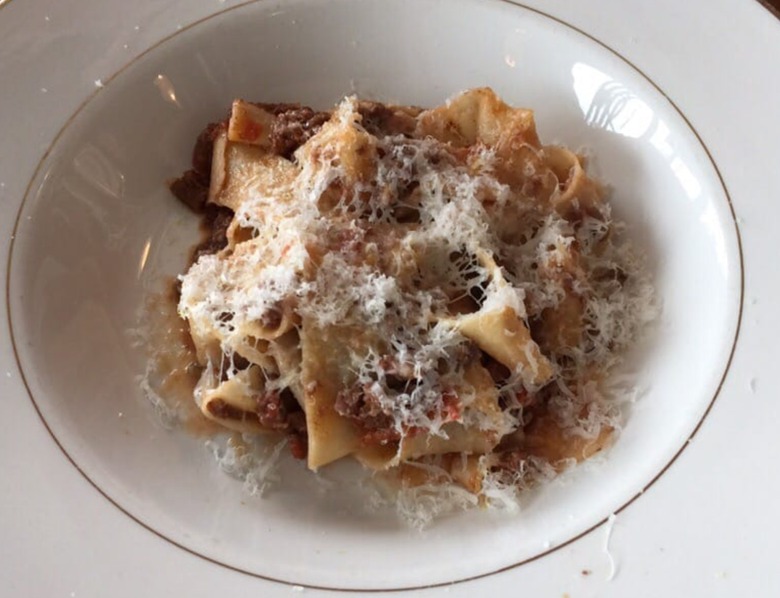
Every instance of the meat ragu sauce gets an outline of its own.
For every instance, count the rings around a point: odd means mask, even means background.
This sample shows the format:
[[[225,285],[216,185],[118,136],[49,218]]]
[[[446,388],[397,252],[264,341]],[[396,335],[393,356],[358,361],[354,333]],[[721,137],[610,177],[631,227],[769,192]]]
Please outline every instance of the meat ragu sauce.
[[[196,436],[214,436],[225,432],[225,428],[204,416],[192,399],[193,391],[202,370],[196,359],[194,346],[188,329],[176,312],[179,295],[178,281],[171,281],[166,292],[149,297],[145,312],[155,315],[148,332],[154,345],[165,348],[153,362],[157,367],[151,374],[165,409],[176,412],[178,418],[187,431]],[[223,401],[212,401],[209,405],[209,410],[215,417],[240,421],[254,419],[265,428],[286,436],[292,455],[299,459],[305,459],[307,452],[305,415],[290,391],[265,393],[255,397],[257,408],[255,413],[247,413]],[[250,363],[237,355],[233,355],[233,365],[239,369],[246,369]]]
[[[214,254],[227,246],[227,230],[234,213],[227,208],[209,204],[208,199],[214,141],[227,125],[227,120],[209,124],[198,136],[192,153],[192,167],[170,183],[169,187],[174,196],[192,211],[201,216],[201,229],[204,237],[195,247],[190,258],[190,264],[194,263],[203,255]],[[305,459],[307,454],[307,438],[304,412],[289,391],[281,393],[270,393],[256,397],[257,407],[255,414],[249,414],[223,402],[215,401],[208,406],[214,416],[225,419],[243,420],[253,416],[264,427],[286,435],[292,455],[299,459]],[[308,107],[297,104],[258,104],[257,106],[277,116],[270,134],[272,149],[276,154],[289,159],[297,149],[313,136],[330,117],[329,113],[316,111]],[[411,125],[401,123],[391,110],[380,104],[366,103],[366,113],[374,127],[407,128]],[[178,302],[180,288],[178,284],[174,288],[174,304]]]
[[[565,437],[546,408],[547,398],[544,389],[532,396],[524,391],[499,404],[502,410],[516,409],[518,417],[530,423],[515,434],[506,435],[496,450],[500,458],[491,466],[494,472],[515,476],[528,456],[540,457],[551,463],[561,463],[573,455],[587,457],[608,444],[612,429],[604,427],[598,438]],[[202,239],[190,256],[191,265],[203,256],[217,253],[228,245],[227,230],[235,214],[228,208],[208,203],[214,141],[227,129],[228,120],[208,124],[199,135],[193,149],[191,167],[168,186],[175,197],[201,218]],[[293,456],[299,459],[307,458],[308,446],[305,414],[290,390],[286,388],[281,391],[269,391],[253,396],[254,413],[237,408],[220,399],[211,401],[208,406],[210,413],[218,419],[256,421],[264,428],[286,436]],[[334,407],[336,413],[350,421],[359,432],[361,442],[366,446],[398,443],[403,437],[416,435],[421,428],[412,427],[399,430],[394,417],[386,411],[369,383],[358,383],[339,392]],[[254,103],[274,117],[268,136],[271,153],[292,161],[296,151],[321,129],[332,115],[298,104]],[[410,107],[391,107],[377,102],[361,101],[357,104],[362,126],[371,136],[413,137],[421,109]],[[387,360],[380,364],[382,376],[391,390],[406,391],[416,383],[413,371],[406,371],[405,364]],[[465,355],[464,359],[481,359],[481,365],[496,385],[501,385],[510,379],[510,369],[472,345],[473,354]],[[441,411],[428,416],[443,422],[458,421],[462,407],[456,393],[447,391],[443,396]],[[533,337],[539,339],[543,349],[549,352],[556,350],[555,340],[562,335],[557,329],[547,334],[538,317],[529,319]],[[473,287],[468,297],[460,297],[459,302],[466,302],[464,312],[469,313],[482,305],[484,288]],[[398,223],[415,221],[420,216],[414,206],[404,206],[410,214],[396,215]],[[271,311],[264,317],[273,318],[263,324],[272,328],[281,321],[281,312]],[[239,370],[248,368],[250,363],[234,354],[230,365]],[[248,139],[257,138],[260,132],[251,130],[254,124],[250,121],[240,137]],[[621,285],[626,275],[620,271],[608,271],[603,276],[613,276]],[[465,155],[466,149],[453,147],[447,152],[448,157]],[[413,185],[398,194],[411,197],[417,191]],[[181,290],[177,288],[175,303],[179,302]],[[353,240],[338,238],[339,243],[346,244]],[[586,406],[577,415],[585,419]],[[558,392],[551,385],[548,391]],[[453,303],[453,312],[459,312]]]
[[[223,207],[211,205],[207,203],[211,172],[211,167],[214,141],[219,132],[226,127],[226,121],[209,124],[198,136],[192,153],[192,168],[183,173],[180,177],[169,183],[169,187],[174,196],[192,211],[202,216],[201,227],[205,237],[194,249],[190,259],[190,264],[195,263],[201,255],[217,253],[227,245],[226,232],[233,215],[232,211]]]
[[[170,183],[169,187],[174,196],[191,210],[201,216],[202,241],[195,246],[190,259],[190,266],[202,256],[216,253],[227,246],[227,229],[234,214],[230,209],[208,203],[214,141],[227,126],[227,120],[209,124],[198,136],[192,154],[192,167]],[[250,415],[225,403],[215,402],[210,407],[214,416],[227,419],[244,420],[248,417],[255,417],[265,427],[287,435],[292,455],[299,459],[307,458],[307,439],[304,413],[290,392],[257,397],[257,412]],[[316,111],[309,107],[291,103],[254,103],[259,107],[276,116],[270,135],[272,152],[290,160],[296,150],[318,132],[331,115],[327,112]],[[365,130],[373,134],[410,136],[415,128],[415,116],[422,110],[414,108],[392,108],[377,102],[364,101],[359,104]],[[391,426],[387,415],[375,413],[368,397],[359,393],[353,393],[351,402],[342,396],[340,407],[364,430],[365,436],[374,440],[396,440],[398,433]],[[178,302],[180,288],[178,283],[175,288],[176,302]]]
[[[190,263],[196,262],[201,255],[217,253],[227,245],[226,231],[234,214],[228,208],[207,204],[208,196],[214,140],[227,126],[227,120],[209,124],[198,136],[192,153],[192,167],[170,183],[169,188],[175,197],[194,212],[201,215],[204,238],[194,249]],[[291,103],[254,103],[259,107],[276,116],[270,134],[271,147],[274,154],[290,159],[296,150],[313,136],[330,117],[330,113],[313,110],[309,107]],[[410,135],[415,129],[415,116],[422,110],[414,108],[406,109],[392,108],[378,102],[362,101],[359,110],[363,118],[363,124],[369,133],[387,135]]]

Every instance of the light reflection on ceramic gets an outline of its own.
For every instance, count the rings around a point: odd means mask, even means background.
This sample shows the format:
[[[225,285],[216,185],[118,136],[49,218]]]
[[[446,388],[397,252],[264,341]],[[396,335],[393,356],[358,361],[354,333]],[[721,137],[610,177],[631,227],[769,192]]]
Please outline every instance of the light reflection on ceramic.
[[[571,70],[573,82],[573,88],[586,123],[590,126],[603,129],[637,139],[644,137],[653,127],[656,120],[653,110],[621,83],[588,64],[576,63]]]
[[[160,92],[161,96],[164,100],[173,104],[177,107],[181,107],[177,99],[174,86],[168,78],[168,77],[162,74],[158,74],[154,81]]]
[[[303,584],[387,588],[446,582],[485,573],[534,557],[590,528],[636,495],[674,456],[699,422],[716,391],[728,359],[737,324],[741,276],[734,224],[716,173],[693,133],[661,94],[629,66],[587,38],[538,14],[511,6],[467,0],[426,5],[426,19],[397,20],[398,8],[347,0],[335,4],[298,0],[277,12],[262,2],[232,11],[185,32],[152,51],[101,90],[69,126],[46,161],[23,208],[14,249],[10,298],[17,351],[38,407],[59,442],[89,478],[124,509],[166,537],[198,553],[249,572]],[[614,187],[615,212],[626,221],[653,268],[665,311],[657,332],[632,362],[645,393],[631,414],[619,443],[603,463],[582,468],[530,499],[519,517],[471,513],[442,521],[422,536],[398,526],[393,518],[364,513],[355,492],[326,491],[294,463],[285,463],[285,480],[263,500],[246,497],[239,483],[217,471],[201,440],[163,429],[137,389],[144,359],[127,339],[143,297],[184,266],[187,246],[195,239],[195,220],[169,196],[163,183],[186,167],[195,136],[205,123],[223,116],[232,98],[299,101],[327,106],[354,87],[361,94],[422,105],[438,103],[455,90],[490,84],[509,101],[536,108],[541,137],[592,151],[592,169]],[[388,48],[394,39],[425,40],[430,21],[446,33],[473,28],[468,39],[444,33],[432,44]],[[346,37],[338,26],[353,19],[370,25]],[[322,472],[331,481],[350,475],[348,466]],[[361,567],[356,571],[354,547],[360,546]]]
[[[669,141],[671,133],[668,125],[641,99],[621,83],[588,64],[578,63],[572,67],[573,88],[578,100],[585,121],[589,126],[636,139],[647,139],[668,163],[669,168],[677,179],[686,196],[692,201],[700,199],[703,190],[697,176],[692,173],[684,158],[677,154]],[[713,238],[713,246],[719,263],[726,274],[729,266],[726,251],[727,242],[722,231],[723,225],[714,206],[708,203],[700,217],[701,223],[706,226]]]

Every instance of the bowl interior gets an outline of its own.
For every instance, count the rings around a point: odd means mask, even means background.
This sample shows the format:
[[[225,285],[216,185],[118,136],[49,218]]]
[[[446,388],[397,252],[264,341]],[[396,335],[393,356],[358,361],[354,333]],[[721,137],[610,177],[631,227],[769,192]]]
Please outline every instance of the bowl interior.
[[[506,2],[409,0],[291,0],[282,6],[260,1],[229,10],[185,30],[140,57],[107,83],[68,123],[39,170],[21,211],[12,254],[9,297],[15,348],[32,396],[53,435],[86,476],[121,508],[163,536],[199,554],[247,572],[299,584],[341,588],[397,588],[448,582],[494,571],[532,558],[577,536],[635,497],[675,456],[705,415],[726,369],[737,328],[741,294],[741,265],[735,225],[726,195],[704,148],[681,115],[644,76],[593,39],[539,13]],[[129,336],[145,298],[185,266],[188,248],[197,237],[196,220],[170,196],[164,182],[187,168],[193,140],[204,124],[223,117],[234,97],[265,101],[296,101],[325,108],[350,92],[385,101],[433,106],[460,89],[490,85],[510,103],[535,108],[541,138],[591,152],[590,170],[613,186],[613,209],[647,257],[663,307],[659,325],[626,364],[644,395],[634,404],[618,442],[599,463],[581,467],[530,497],[519,515],[471,512],[443,519],[422,533],[405,528],[391,515],[366,511],[364,494],[343,480],[355,475],[348,464],[324,470],[319,481],[292,460],[281,463],[280,480],[263,498],[248,496],[241,483],[219,471],[202,438],[163,428],[138,387],[145,357]]]

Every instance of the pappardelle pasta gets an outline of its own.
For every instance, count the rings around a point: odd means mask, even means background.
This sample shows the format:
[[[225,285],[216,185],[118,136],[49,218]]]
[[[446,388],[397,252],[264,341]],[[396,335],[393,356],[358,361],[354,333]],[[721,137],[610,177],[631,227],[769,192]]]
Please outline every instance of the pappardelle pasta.
[[[529,470],[543,463],[554,468],[589,457],[609,444],[620,421],[615,400],[605,390],[606,377],[649,316],[650,285],[611,217],[603,186],[586,174],[583,157],[563,147],[541,144],[531,110],[510,107],[487,88],[464,92],[429,110],[345,98],[329,113],[290,104],[264,104],[235,100],[228,120],[211,125],[198,137],[192,168],[170,186],[177,197],[206,216],[210,237],[196,249],[191,267],[180,278],[179,314],[186,322],[201,372],[193,397],[203,416],[239,433],[285,435],[293,453],[314,471],[344,457],[355,458],[372,471],[391,472],[404,485],[455,484],[488,501],[487,485],[520,486]]]

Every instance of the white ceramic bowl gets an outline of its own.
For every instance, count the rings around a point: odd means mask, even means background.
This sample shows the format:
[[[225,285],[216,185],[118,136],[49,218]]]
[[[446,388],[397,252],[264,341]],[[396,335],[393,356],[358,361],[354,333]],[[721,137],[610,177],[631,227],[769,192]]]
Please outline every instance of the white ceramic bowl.
[[[18,217],[9,278],[10,311],[15,348],[30,394],[46,425],[69,458],[100,491],[135,520],[189,551],[248,573],[308,586],[383,589],[439,584],[479,576],[528,561],[577,537],[638,496],[671,462],[698,427],[714,399],[730,359],[742,304],[740,246],[730,203],[705,148],[683,117],[656,86],[628,63],[591,38],[540,13],[501,1],[369,0],[295,0],[284,3],[255,2],[220,13],[160,43],[106,82],[67,124],[39,168]],[[475,511],[442,520],[423,533],[407,529],[390,516],[368,514],[356,504],[360,494],[338,488],[325,492],[297,463],[283,463],[283,481],[263,499],[246,496],[240,483],[218,471],[202,440],[162,428],[140,392],[136,376],[143,371],[143,356],[127,336],[145,296],[160,289],[164,277],[181,271],[196,233],[196,220],[169,195],[164,182],[186,168],[193,140],[203,125],[224,115],[233,97],[270,101],[297,101],[325,108],[349,92],[382,100],[432,106],[458,90],[489,84],[510,103],[536,108],[541,138],[591,150],[593,171],[613,186],[613,208],[647,256],[663,306],[660,326],[630,362],[645,393],[631,411],[624,432],[601,464],[581,468],[532,497],[515,517]],[[323,476],[340,477],[339,467]]]

